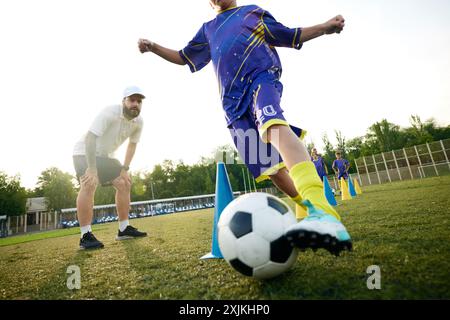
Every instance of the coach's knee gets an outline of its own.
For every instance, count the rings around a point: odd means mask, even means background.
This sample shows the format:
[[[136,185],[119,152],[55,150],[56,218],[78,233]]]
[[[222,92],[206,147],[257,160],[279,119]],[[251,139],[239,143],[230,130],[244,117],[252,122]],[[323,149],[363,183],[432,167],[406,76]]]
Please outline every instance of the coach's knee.
[[[115,180],[114,179],[113,185],[117,191],[121,192],[128,193],[131,191],[131,184],[128,180],[121,177],[120,177]]]

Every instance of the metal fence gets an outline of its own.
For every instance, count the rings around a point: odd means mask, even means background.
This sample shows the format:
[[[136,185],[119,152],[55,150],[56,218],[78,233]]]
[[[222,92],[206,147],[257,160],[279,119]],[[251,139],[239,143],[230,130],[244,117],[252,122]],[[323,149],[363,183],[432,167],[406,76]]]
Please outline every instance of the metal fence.
[[[4,217],[0,216],[0,237],[33,232],[45,231],[64,228],[78,227],[77,212],[76,208],[62,209],[61,212],[44,212],[32,213],[37,217],[31,225],[25,215],[14,217]],[[202,209],[214,208],[215,204],[215,194],[167,199],[162,199],[138,202],[132,202],[130,205],[130,219],[147,217],[166,214],[177,213]],[[94,206],[93,224],[99,224],[117,221],[116,204]],[[241,192],[234,192],[235,197],[236,196],[249,192],[264,192],[276,195],[280,194],[277,188],[265,188],[263,189],[253,190],[249,189]]]
[[[450,139],[438,141],[392,151],[370,156],[366,156],[355,160],[356,167],[359,180],[362,185],[380,184],[395,181],[417,179],[450,174]]]

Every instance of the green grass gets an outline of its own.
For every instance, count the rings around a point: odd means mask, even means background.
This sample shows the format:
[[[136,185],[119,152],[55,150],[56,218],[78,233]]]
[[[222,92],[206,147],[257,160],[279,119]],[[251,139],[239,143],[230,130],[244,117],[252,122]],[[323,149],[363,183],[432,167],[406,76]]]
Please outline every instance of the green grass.
[[[133,220],[134,225],[150,233],[148,238],[119,242],[113,241],[118,225],[113,222],[96,230],[96,234],[105,244],[105,249],[88,252],[77,250],[79,238],[78,229],[73,229],[76,234],[17,244],[3,245],[0,249],[0,299],[450,299],[450,176],[421,180],[409,181],[362,188],[364,193],[353,200],[339,203],[338,209],[353,239],[354,251],[337,258],[324,251],[301,253],[293,268],[279,277],[268,281],[259,281],[239,275],[222,260],[200,261],[200,257],[210,251],[213,211],[206,210]],[[66,288],[67,275],[66,271],[69,265],[78,265],[81,270],[81,289],[72,291]],[[366,269],[372,265],[378,265],[381,269],[381,290],[368,290],[366,284],[368,276]]]

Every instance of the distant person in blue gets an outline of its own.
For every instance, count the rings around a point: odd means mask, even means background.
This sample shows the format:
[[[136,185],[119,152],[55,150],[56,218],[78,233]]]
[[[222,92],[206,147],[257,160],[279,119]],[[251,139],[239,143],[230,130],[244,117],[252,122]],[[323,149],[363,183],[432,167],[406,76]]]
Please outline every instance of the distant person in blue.
[[[322,181],[328,174],[328,170],[324,161],[324,160],[321,155],[318,154],[316,148],[313,148],[311,152],[311,159],[313,162],[316,168],[318,174]]]
[[[335,156],[336,156],[336,160],[334,160],[332,167],[339,180],[343,177],[346,181],[348,178],[348,171],[350,167],[350,165],[349,161],[343,158],[342,159],[342,155],[341,151],[336,151]]]

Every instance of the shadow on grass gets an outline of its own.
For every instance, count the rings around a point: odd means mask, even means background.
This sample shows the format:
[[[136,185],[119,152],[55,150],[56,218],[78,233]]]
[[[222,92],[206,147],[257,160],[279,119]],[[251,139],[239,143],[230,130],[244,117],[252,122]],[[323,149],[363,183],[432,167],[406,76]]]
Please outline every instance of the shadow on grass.
[[[59,269],[51,278],[38,288],[35,293],[31,296],[31,299],[42,300],[48,299],[51,300],[63,300],[76,299],[78,293],[83,289],[83,275],[86,263],[98,250],[106,250],[104,249],[100,249],[92,251],[74,249],[74,255],[68,259],[64,266]],[[81,271],[81,283],[82,289],[80,290],[70,290],[67,286],[67,281],[71,274],[67,273],[69,266],[78,266]]]

